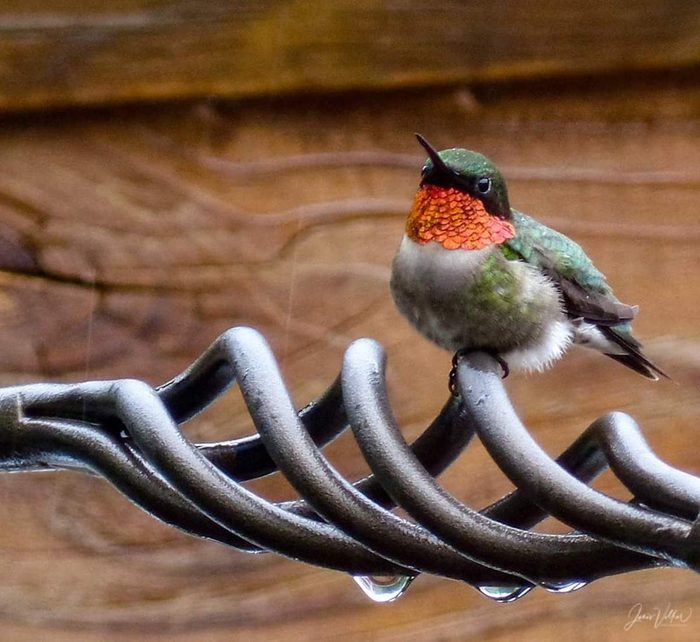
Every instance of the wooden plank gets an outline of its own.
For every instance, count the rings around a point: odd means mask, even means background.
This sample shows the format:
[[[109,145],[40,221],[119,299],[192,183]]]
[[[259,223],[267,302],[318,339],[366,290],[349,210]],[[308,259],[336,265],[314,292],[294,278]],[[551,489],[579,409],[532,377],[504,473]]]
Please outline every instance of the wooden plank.
[[[241,0],[231,3],[122,0],[107,3],[60,0],[47,4],[13,0],[0,6],[0,110],[216,96],[237,97],[265,94],[411,86],[559,75],[574,75],[649,68],[685,66],[700,63],[700,4],[686,0],[586,3],[569,0],[533,0],[527,4],[485,0],[436,4],[420,0],[386,3],[373,0],[308,1],[274,0]]]
[[[392,402],[408,439],[416,435],[445,401],[449,356],[421,339],[394,310],[387,290],[388,271],[423,159],[411,132],[421,130],[438,146],[466,145],[483,151],[505,169],[513,203],[581,241],[624,299],[642,306],[637,328],[650,353],[675,379],[653,384],[596,354],[575,350],[547,374],[511,377],[507,384],[523,417],[547,451],[558,454],[595,417],[616,408],[635,415],[658,454],[677,466],[700,473],[694,438],[700,413],[700,275],[697,264],[700,145],[700,94],[692,76],[542,87],[519,85],[475,93],[460,91],[251,102],[220,107],[207,103],[167,110],[143,109],[6,120],[0,132],[0,382],[136,376],[158,384],[186,365],[224,328],[252,324],[268,336],[299,406],[314,397],[335,377],[346,344],[362,335],[378,338],[387,348]],[[142,515],[100,480],[68,474],[0,476],[0,550],[5,570],[0,588],[0,638],[16,640],[307,640],[541,640],[570,639],[654,640],[660,632],[646,623],[625,632],[631,607],[693,609],[689,627],[663,630],[665,640],[689,640],[700,612],[700,588],[696,576],[684,570],[651,571],[602,580],[568,597],[535,592],[514,605],[496,605],[459,583],[422,577],[398,603],[381,607],[368,602],[348,577],[270,556],[248,556],[178,534]],[[441,480],[447,489],[477,508],[510,490],[508,483],[476,443]],[[252,433],[241,400],[232,392],[185,429],[194,440],[214,440]],[[349,435],[328,447],[328,458],[350,478],[367,470]],[[277,500],[293,496],[287,485],[273,477],[253,487]],[[609,475],[597,487],[622,498],[627,494]]]

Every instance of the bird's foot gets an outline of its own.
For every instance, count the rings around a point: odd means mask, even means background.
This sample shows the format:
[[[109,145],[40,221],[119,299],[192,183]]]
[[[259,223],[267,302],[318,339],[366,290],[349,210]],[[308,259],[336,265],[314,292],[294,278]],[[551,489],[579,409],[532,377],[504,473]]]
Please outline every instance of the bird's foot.
[[[450,393],[454,395],[456,392],[457,381],[456,383],[458,361],[463,357],[472,352],[478,351],[485,352],[495,360],[498,362],[502,369],[502,380],[508,377],[510,373],[510,369],[508,363],[498,354],[493,351],[481,349],[470,349],[462,348],[455,352],[452,358],[452,366],[448,378],[448,386]]]
[[[489,352],[488,354],[498,362],[502,369],[502,379],[506,379],[510,373],[510,369],[508,363],[499,355],[495,353]]]

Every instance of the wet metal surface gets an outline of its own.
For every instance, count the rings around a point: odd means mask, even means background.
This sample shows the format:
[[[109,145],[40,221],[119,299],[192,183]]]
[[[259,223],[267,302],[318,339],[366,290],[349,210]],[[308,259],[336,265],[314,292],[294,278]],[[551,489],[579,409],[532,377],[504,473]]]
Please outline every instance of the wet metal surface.
[[[194,536],[212,539],[247,552],[267,551],[354,575],[363,589],[381,602],[401,594],[417,574],[428,573],[464,581],[498,601],[513,601],[536,585],[565,593],[601,577],[649,567],[680,566],[697,571],[700,564],[700,479],[671,467],[654,455],[631,416],[615,412],[598,419],[555,461],[539,448],[515,413],[500,379],[500,367],[491,357],[477,352],[460,360],[455,394],[424,433],[410,446],[404,441],[387,399],[382,346],[363,338],[348,347],[340,376],[317,401],[298,411],[294,408],[271,351],[261,334],[248,328],[235,328],[222,334],[188,370],[156,390],[138,380],[94,381],[77,384],[36,384],[0,389],[0,470],[8,471],[79,469],[102,476],[149,514]],[[498,465],[518,489],[481,512],[471,509],[446,492],[434,478],[453,462],[476,434]],[[235,383],[239,385],[258,434],[241,440],[194,445],[184,437],[178,426],[202,410]],[[373,474],[354,483],[342,478],[322,453],[322,447],[350,427]],[[252,493],[241,483],[280,470],[304,499],[274,504]],[[614,499],[586,485],[609,466],[635,497],[628,503]],[[528,530],[551,514],[573,529],[566,535],[534,533]],[[390,512],[398,505],[415,521],[410,521]]]

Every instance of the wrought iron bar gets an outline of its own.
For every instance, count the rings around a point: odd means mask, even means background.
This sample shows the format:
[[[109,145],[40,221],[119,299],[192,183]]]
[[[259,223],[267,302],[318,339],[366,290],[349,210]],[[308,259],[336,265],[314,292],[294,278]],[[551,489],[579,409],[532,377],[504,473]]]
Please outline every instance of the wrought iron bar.
[[[354,575],[378,600],[397,595],[421,572],[464,581],[502,602],[519,598],[536,585],[565,592],[605,576],[648,567],[681,566],[697,571],[700,564],[700,478],[673,468],[655,457],[631,416],[615,412],[598,419],[555,461],[537,445],[515,413],[500,379],[500,368],[490,356],[478,352],[460,359],[456,391],[430,426],[411,446],[404,441],[387,399],[382,346],[367,338],[353,343],[346,352],[341,375],[318,400],[296,412],[274,358],[263,337],[251,328],[235,328],[222,334],[189,369],[156,390],[137,380],[93,381],[76,384],[34,384],[0,389],[0,471],[77,469],[102,476],[147,513],[185,532],[249,552],[271,552]],[[468,507],[446,492],[434,479],[458,457],[476,434],[518,490],[480,511]],[[257,434],[243,439],[207,444],[192,444],[179,429],[235,383],[239,385]],[[373,474],[352,483],[342,477],[320,450],[349,426]],[[250,491],[242,483],[280,470],[303,499],[273,504]],[[588,483],[608,466],[636,498],[623,503],[589,487]],[[574,529],[567,535],[534,533],[528,530],[551,514]],[[404,519],[390,511],[400,505],[415,521]],[[384,585],[370,576],[392,576]]]

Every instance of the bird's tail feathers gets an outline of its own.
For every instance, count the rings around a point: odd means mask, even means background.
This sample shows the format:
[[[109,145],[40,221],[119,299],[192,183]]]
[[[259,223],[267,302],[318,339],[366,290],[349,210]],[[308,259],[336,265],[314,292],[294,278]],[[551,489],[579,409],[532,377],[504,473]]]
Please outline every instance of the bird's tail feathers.
[[[599,326],[600,331],[604,334],[606,338],[621,348],[625,352],[622,354],[615,354],[607,353],[608,356],[644,376],[652,380],[658,380],[660,376],[670,380],[670,378],[663,370],[646,357],[642,351],[642,345],[635,339],[631,335],[617,331],[614,327]]]

